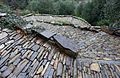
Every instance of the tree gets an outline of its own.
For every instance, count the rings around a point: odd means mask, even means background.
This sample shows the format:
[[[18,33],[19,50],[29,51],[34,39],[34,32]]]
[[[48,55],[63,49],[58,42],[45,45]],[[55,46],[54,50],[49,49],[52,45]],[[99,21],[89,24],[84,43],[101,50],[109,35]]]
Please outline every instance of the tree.
[[[107,0],[107,1],[104,8],[104,14],[105,18],[110,20],[110,22],[113,22],[111,23],[118,21],[120,21],[120,1],[118,0]]]
[[[93,25],[96,25],[98,21],[102,20],[103,18],[104,20],[104,14],[103,9],[106,2],[106,0],[94,0],[91,2],[89,2],[85,4],[83,8],[84,8],[82,11],[82,12],[81,16],[85,19],[90,23]]]
[[[4,4],[5,3],[10,6],[14,9],[23,9],[28,5],[28,1],[30,0],[4,0]]]
[[[12,13],[12,11],[9,6],[6,5],[2,3],[1,5],[0,3],[0,12],[3,12]]]
[[[92,23],[94,20],[95,19],[90,17],[94,17],[93,16],[92,12],[94,7],[92,3],[90,2],[89,2],[82,7],[84,8],[81,13],[81,17],[88,21],[90,23]]]
[[[76,4],[74,0],[66,0],[62,1],[64,0],[59,0],[58,2],[58,6],[59,14],[62,15],[70,15],[74,14],[75,7],[75,3]]]
[[[32,0],[28,6],[28,10],[29,9],[36,12],[47,14],[53,13],[54,9],[52,8],[54,8],[53,4],[53,0]]]
[[[77,16],[81,16],[82,12],[83,8],[84,10],[83,5],[85,4],[79,3],[78,3],[75,9],[75,15]]]

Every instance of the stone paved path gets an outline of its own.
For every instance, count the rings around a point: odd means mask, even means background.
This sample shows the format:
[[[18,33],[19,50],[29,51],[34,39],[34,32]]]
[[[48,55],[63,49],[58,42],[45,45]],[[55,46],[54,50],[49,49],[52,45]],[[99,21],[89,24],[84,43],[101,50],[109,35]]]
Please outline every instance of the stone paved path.
[[[56,32],[74,40],[78,44],[80,44],[80,49],[78,57],[75,59],[73,59],[62,53],[59,49],[59,48],[50,43],[50,41],[42,39],[43,38],[33,36],[35,35],[30,35],[24,36],[20,33],[15,31],[11,31],[7,29],[4,29],[0,30],[0,77],[7,78],[120,78],[120,38],[118,37],[112,36],[107,34],[103,32],[96,33],[88,31],[84,31],[76,28],[73,28],[69,26],[53,26],[49,24],[41,23],[36,22],[38,23],[34,23],[47,29],[53,32]]]

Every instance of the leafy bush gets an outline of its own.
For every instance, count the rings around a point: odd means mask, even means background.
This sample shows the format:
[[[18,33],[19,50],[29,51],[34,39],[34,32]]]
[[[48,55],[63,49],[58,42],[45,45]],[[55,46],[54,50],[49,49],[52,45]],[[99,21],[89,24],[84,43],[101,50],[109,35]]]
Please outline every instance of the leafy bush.
[[[85,5],[81,3],[80,5],[80,3],[76,5],[75,12],[76,17],[77,16],[81,16],[82,11],[83,9],[83,5]]]
[[[4,0],[4,3],[12,7],[12,9],[25,9],[25,8],[28,4],[29,0]]]
[[[54,9],[53,4],[53,0],[32,0],[28,6],[28,9],[32,11],[35,11],[37,13],[41,13],[44,14],[42,13],[46,14],[50,14],[54,12],[54,11],[53,7]]]
[[[59,14],[62,15],[70,15],[74,14],[75,6],[76,2],[73,0],[63,0],[65,1],[59,0],[58,2],[58,6]]]
[[[82,7],[84,8],[81,13],[81,17],[88,21],[90,23],[94,22],[93,21],[93,18],[95,18],[91,15],[94,15],[92,13],[94,12],[92,12],[94,5],[93,7],[92,2],[91,4],[90,2],[86,4]],[[92,17],[92,18],[91,19],[91,17]]]
[[[93,25],[96,25],[97,22],[103,19],[104,19],[104,15],[103,10],[105,2],[105,0],[94,0],[91,2],[87,2],[89,3],[85,4],[83,8],[85,9],[83,9],[81,14],[82,18],[86,19],[87,21]]]
[[[90,24],[95,25],[104,25],[102,24],[108,25],[112,23],[115,23],[116,21],[120,21],[120,1],[118,0],[2,0],[2,3],[3,1],[6,5],[7,4],[11,6],[9,8],[8,6],[1,4],[0,5],[0,12],[11,12],[10,8],[11,7],[14,9],[17,9],[24,10],[20,13],[23,15],[27,14],[31,12],[33,13],[50,14],[68,15],[75,15],[83,18],[89,22]],[[2,7],[2,11],[1,9]]]
[[[108,27],[111,23],[115,23],[116,21],[120,21],[120,8],[119,4],[120,6],[120,1],[118,0],[91,0],[93,1],[88,3],[84,5],[83,4],[83,8],[81,13],[81,17],[87,20],[90,24],[95,25],[108,25]]]
[[[108,0],[105,5],[104,8],[104,10],[103,10],[105,18],[110,20],[111,23],[113,23],[117,21],[120,21],[120,1],[118,0]]]
[[[76,1],[72,0],[55,0],[57,1],[51,0],[34,0],[30,1],[30,2],[28,6],[28,9],[32,11],[33,13],[33,11],[37,13],[46,14],[55,14],[66,15],[70,15],[74,14],[75,4],[76,6]]]
[[[5,28],[14,29],[16,25],[17,26],[23,26],[27,24],[27,22],[23,20],[23,19],[18,16],[17,16],[14,14],[8,14],[4,17],[0,18],[0,24],[1,28]]]
[[[99,26],[104,25],[109,26],[110,22],[110,20],[103,19],[103,20],[98,21],[97,24]]]
[[[8,6],[4,4],[1,4],[0,2],[0,12],[3,12],[12,13],[12,12],[9,6]]]
[[[39,8],[38,6],[39,4],[38,0],[33,0],[29,3],[28,8],[30,11],[34,11],[37,12]]]

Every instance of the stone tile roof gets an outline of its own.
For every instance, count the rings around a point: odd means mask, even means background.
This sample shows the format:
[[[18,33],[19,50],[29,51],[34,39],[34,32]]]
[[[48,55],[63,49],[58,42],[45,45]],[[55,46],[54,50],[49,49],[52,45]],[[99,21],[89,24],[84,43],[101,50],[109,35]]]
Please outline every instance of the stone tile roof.
[[[59,50],[59,48],[49,43],[49,41],[45,41],[44,39],[36,37],[33,35],[29,35],[25,36],[22,34],[15,31],[11,31],[6,29],[2,29],[4,30],[0,31],[0,54],[0,76],[4,78],[4,77],[11,78],[43,78],[41,77],[48,78],[54,78],[58,77],[63,78],[99,78],[119,78],[120,76],[120,62],[119,60],[117,61],[106,58],[103,59],[108,61],[104,61],[100,60],[99,61],[87,59],[83,59],[78,56],[77,59],[74,59],[66,55]]]
[[[45,29],[58,34],[59,35],[63,35],[68,38],[73,40],[79,45],[79,49],[77,58],[75,59],[72,58],[67,55],[60,50],[60,47],[53,43],[51,43],[51,40],[48,40],[34,34],[23,35],[21,31],[13,31],[6,29],[1,29],[0,32],[0,77],[7,78],[119,78],[120,76],[120,37],[112,36],[103,32],[93,33],[95,32],[86,31],[71,27],[72,26],[60,26],[56,25],[56,26],[49,24],[45,23],[33,22],[33,23],[38,25],[44,29],[45,27]]]
[[[35,27],[34,25],[29,24],[26,26],[16,26],[17,30],[20,30],[24,32],[22,33],[28,34],[28,30],[27,32],[28,29],[32,34],[36,34],[37,36],[41,37],[46,40],[49,40],[56,44],[56,47],[57,45],[60,49],[61,47],[62,52],[63,52],[70,56],[74,58],[76,58],[78,53],[77,52],[79,49],[78,45],[75,43],[74,42],[74,41],[64,36],[60,35],[59,35],[56,33],[51,32],[45,29],[46,30],[41,30],[43,29],[39,27]],[[30,27],[30,28],[27,27],[31,26]]]

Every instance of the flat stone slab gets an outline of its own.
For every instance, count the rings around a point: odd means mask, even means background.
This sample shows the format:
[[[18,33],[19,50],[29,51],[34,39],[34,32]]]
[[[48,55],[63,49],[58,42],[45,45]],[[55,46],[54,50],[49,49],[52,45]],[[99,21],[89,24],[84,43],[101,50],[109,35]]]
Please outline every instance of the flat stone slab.
[[[34,45],[32,48],[32,50],[37,51],[38,50],[40,46],[38,45]]]
[[[94,71],[100,72],[100,68],[98,63],[93,63],[90,65],[90,69]]]
[[[33,25],[29,23],[30,24],[28,24],[21,26],[16,26],[17,31],[20,32],[20,30],[26,34],[31,33],[31,30],[34,26]]]
[[[48,39],[55,35],[56,33],[51,32],[47,30],[43,30],[39,29],[41,30],[37,29],[33,29],[33,31],[37,32],[39,34]]]
[[[28,29],[33,27],[33,25],[29,24],[28,24],[24,27],[22,28],[24,29]]]
[[[10,44],[14,42],[14,40],[11,40],[5,43],[5,45],[6,45]]]
[[[1,39],[5,38],[8,34],[6,32],[2,32],[1,34],[0,32],[0,39]]]
[[[0,17],[3,17],[7,15],[7,13],[0,13]]]
[[[71,40],[70,39],[65,37],[66,36],[59,35],[55,35],[54,37],[54,41],[55,40],[57,44],[66,49],[70,51],[68,53],[68,51],[65,53],[71,56],[76,57],[77,53],[77,52],[79,48],[77,45],[78,44],[76,44]]]
[[[2,44],[0,45],[0,49],[4,48],[5,46],[6,45]]]
[[[70,39],[65,37],[66,36],[59,35],[55,35],[54,38],[58,43],[64,47],[64,48],[69,49],[74,52],[77,52],[79,48],[78,48],[77,44],[73,43],[75,42]]]
[[[44,31],[40,34],[47,38],[50,38],[56,34],[52,32],[51,32],[47,30],[45,31]]]

